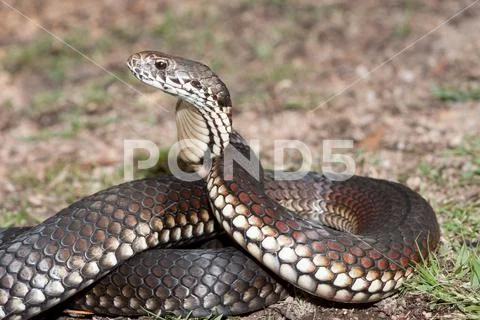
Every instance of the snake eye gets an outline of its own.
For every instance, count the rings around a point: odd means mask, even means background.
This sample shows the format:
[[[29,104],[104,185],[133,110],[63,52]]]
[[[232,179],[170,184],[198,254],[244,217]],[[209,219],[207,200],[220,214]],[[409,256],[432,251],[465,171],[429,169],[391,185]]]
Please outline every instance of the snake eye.
[[[162,70],[166,69],[167,65],[167,62],[163,61],[164,60],[160,60],[156,62],[155,63],[155,67],[160,70]]]

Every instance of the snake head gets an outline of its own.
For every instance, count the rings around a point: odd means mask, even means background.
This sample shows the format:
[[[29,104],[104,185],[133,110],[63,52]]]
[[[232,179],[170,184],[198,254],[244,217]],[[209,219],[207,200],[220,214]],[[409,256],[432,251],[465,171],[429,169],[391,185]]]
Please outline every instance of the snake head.
[[[229,143],[230,134],[232,130],[231,119],[231,100],[227,87],[211,69],[202,63],[174,56],[156,51],[143,51],[134,54],[127,60],[127,65],[136,78],[145,83],[179,98],[176,109],[177,129],[177,134],[181,149],[179,156],[187,163],[195,167],[204,163],[205,159],[221,155],[222,151]]]
[[[145,83],[190,103],[198,108],[229,108],[231,104],[230,94],[226,86],[210,68],[202,63],[171,55],[156,51],[143,51],[133,54],[127,61],[127,66],[136,78]]]

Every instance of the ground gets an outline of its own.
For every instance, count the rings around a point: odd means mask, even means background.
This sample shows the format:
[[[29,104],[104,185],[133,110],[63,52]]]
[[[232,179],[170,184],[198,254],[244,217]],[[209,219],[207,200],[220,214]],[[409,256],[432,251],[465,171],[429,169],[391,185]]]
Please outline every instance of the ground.
[[[348,307],[304,300],[300,294],[265,310],[240,319],[369,319],[455,319],[480,317],[478,234],[480,226],[480,39],[479,1],[404,0],[380,1],[314,0],[289,1],[281,0],[215,2],[199,1],[61,1],[45,0],[41,2],[4,0],[0,4],[0,183],[0,225],[7,226],[37,223],[79,198],[123,181],[123,139],[150,139],[160,147],[163,155],[175,140],[174,99],[141,84],[128,74],[124,63],[129,54],[146,49],[156,49],[202,61],[212,67],[229,86],[234,104],[234,127],[247,138],[259,140],[264,167],[273,167],[273,140],[278,139],[296,139],[306,144],[314,156],[313,169],[322,170],[322,146],[325,139],[352,139],[355,147],[347,152],[355,159],[357,174],[399,181],[421,193],[436,210],[442,230],[442,244],[430,263],[411,280],[400,294],[372,306]],[[298,165],[298,155],[293,153],[288,166]]]

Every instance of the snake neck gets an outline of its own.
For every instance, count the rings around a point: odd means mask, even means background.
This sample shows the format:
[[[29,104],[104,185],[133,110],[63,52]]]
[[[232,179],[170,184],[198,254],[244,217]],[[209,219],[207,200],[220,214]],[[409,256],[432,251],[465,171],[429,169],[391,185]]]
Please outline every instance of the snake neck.
[[[215,108],[199,108],[179,98],[176,105],[176,115],[177,133],[180,150],[179,151],[179,156],[191,169],[196,170],[201,167],[206,159],[212,159],[220,156],[230,141],[230,133],[232,132],[231,119],[231,106],[223,107],[218,106]]]

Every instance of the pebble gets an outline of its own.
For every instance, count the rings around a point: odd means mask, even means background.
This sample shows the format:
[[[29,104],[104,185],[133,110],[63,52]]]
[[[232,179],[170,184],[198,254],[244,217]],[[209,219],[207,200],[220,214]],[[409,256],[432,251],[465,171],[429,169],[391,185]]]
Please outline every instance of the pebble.
[[[413,177],[409,177],[406,182],[407,186],[414,190],[419,190],[422,184],[422,179],[418,176],[411,176]]]

